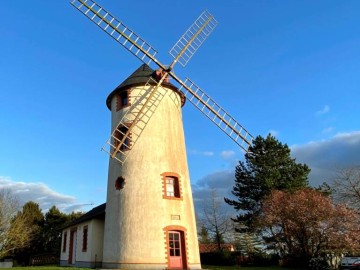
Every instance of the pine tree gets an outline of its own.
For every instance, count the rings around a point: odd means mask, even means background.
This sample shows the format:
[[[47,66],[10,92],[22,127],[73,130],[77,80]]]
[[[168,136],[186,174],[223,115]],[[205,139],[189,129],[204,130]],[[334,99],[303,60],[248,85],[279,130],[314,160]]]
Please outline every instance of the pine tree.
[[[211,238],[210,240],[209,234],[207,229],[204,225],[203,223],[200,228],[200,230],[198,234],[199,243],[203,244],[207,244],[211,243]]]
[[[56,206],[52,206],[45,215],[45,220],[43,229],[44,233],[44,237],[45,251],[51,253],[55,253],[60,251],[61,243],[61,231],[63,227],[67,224],[68,220],[68,216],[60,211]]]
[[[240,161],[235,170],[235,184],[231,193],[236,196],[236,200],[225,198],[225,202],[234,207],[239,213],[234,221],[240,223],[242,231],[252,230],[255,229],[255,222],[260,213],[261,205],[261,200],[273,190],[296,190],[308,186],[308,174],[311,172],[307,165],[298,163],[291,156],[289,146],[280,142],[273,136],[270,133],[265,139],[260,136],[256,137],[252,146],[249,147],[249,151],[245,156],[245,163]]]

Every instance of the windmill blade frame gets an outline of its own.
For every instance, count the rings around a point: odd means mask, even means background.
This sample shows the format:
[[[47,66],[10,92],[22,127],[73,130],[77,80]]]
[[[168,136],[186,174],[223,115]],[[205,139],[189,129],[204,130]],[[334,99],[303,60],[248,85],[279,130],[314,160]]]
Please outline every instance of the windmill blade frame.
[[[178,62],[184,67],[206,39],[212,32],[218,23],[213,16],[205,9],[195,21],[181,37],[174,45],[170,50],[169,53],[174,59],[174,62]]]
[[[148,65],[153,62],[160,68],[162,75],[160,80],[138,112],[133,121],[115,147],[111,143],[111,138],[107,143],[114,147],[114,152],[107,151],[113,159],[115,158],[120,148],[124,143],[135,126],[136,122],[140,120],[150,101],[154,97],[159,98],[158,102],[154,101],[151,105],[155,106],[154,111],[161,101],[161,95],[156,95],[158,89],[167,76],[171,76],[180,86],[180,90],[188,100],[208,118],[214,123],[237,144],[246,152],[254,139],[252,135],[229,114],[223,109],[199,87],[188,78],[183,81],[176,76],[172,71],[174,65],[178,62],[184,67],[188,62],[197,50],[214,29],[218,23],[215,19],[209,12],[205,10],[180,38],[170,50],[169,53],[174,59],[171,64],[167,67],[160,63],[156,58],[157,51],[148,43],[129,28],[92,0],[71,0],[71,4],[94,23],[144,63]],[[120,121],[118,125],[112,132],[111,137],[115,138],[117,127],[124,123]]]
[[[221,107],[208,95],[204,91],[188,78],[184,82],[179,79],[174,73],[170,75],[181,85],[179,89],[191,103],[209,119],[214,123],[237,144],[246,152],[248,152],[248,149],[252,142],[254,138],[251,134],[228,113]]]
[[[158,64],[156,65],[162,66],[156,59],[157,50],[155,49],[148,43],[123,23],[117,19],[95,2],[91,0],[72,0],[70,3],[79,11],[109,35],[117,42],[120,44],[140,60],[149,66],[152,61]]]

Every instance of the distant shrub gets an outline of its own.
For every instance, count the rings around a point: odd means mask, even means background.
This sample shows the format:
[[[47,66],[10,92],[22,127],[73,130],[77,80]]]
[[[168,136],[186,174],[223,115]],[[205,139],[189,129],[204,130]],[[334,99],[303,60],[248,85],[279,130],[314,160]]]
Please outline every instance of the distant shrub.
[[[330,270],[331,268],[329,264],[326,259],[327,258],[321,257],[318,257],[310,259],[309,264],[311,270]]]

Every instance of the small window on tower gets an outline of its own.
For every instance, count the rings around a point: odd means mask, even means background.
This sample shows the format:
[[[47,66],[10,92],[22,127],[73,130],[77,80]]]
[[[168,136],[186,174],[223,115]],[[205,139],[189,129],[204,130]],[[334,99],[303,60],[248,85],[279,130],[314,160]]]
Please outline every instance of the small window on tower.
[[[114,133],[114,145],[116,149],[120,143],[123,139],[128,130],[128,127],[124,126],[117,128]],[[119,149],[121,151],[125,151],[130,149],[130,145],[131,139],[130,141],[131,134],[127,134],[129,135],[127,136],[122,144]]]
[[[117,96],[116,111],[118,111],[123,108],[129,105],[129,92],[130,91],[127,90],[123,91],[119,94]]]
[[[115,186],[116,190],[119,190],[124,188],[125,184],[125,178],[121,176],[117,178],[115,182]]]
[[[167,176],[165,182],[166,193],[166,197],[169,197],[180,198],[179,181],[177,177],[169,176]]]

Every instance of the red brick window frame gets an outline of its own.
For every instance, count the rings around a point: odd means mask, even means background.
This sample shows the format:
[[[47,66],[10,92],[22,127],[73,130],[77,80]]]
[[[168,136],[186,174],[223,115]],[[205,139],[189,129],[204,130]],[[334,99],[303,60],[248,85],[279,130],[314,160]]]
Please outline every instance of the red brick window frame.
[[[87,251],[88,243],[88,225],[84,225],[86,226],[83,226],[83,235],[82,248],[82,252],[86,252]]]
[[[67,238],[67,232],[64,232],[63,235],[63,245],[62,252],[66,252]]]
[[[118,111],[122,109],[123,108],[127,107],[131,105],[130,102],[130,89],[126,90],[124,90],[117,94],[116,97],[116,111]]]
[[[182,200],[183,198],[182,194],[181,181],[180,175],[176,173],[170,172],[165,172],[161,174],[162,180],[162,185],[163,197],[164,199],[177,200]]]
[[[113,143],[115,148],[117,148],[119,144],[125,135],[129,128],[131,124],[132,123],[125,123],[123,126],[123,123],[120,127],[120,125],[114,130],[113,137]],[[131,131],[130,133],[127,137],[124,142],[120,147],[119,150],[122,151],[126,151],[130,150],[131,146],[131,140],[132,136]]]

